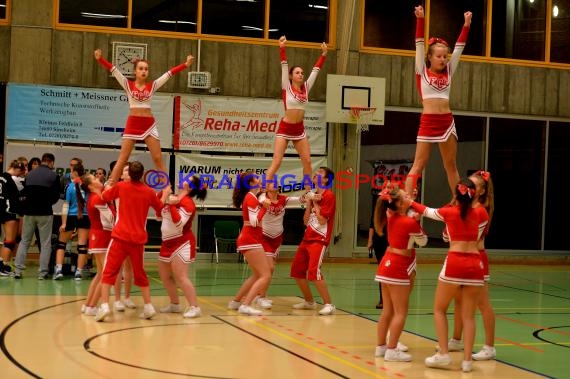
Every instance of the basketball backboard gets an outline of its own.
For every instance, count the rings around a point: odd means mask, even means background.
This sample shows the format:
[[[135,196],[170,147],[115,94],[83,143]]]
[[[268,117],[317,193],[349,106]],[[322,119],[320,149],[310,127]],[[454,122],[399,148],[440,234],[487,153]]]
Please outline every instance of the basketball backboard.
[[[326,121],[336,123],[355,123],[351,113],[351,107],[370,108],[376,108],[369,122],[368,123],[372,125],[384,125],[385,103],[385,78],[373,77],[338,75],[328,74],[327,79],[326,102]]]

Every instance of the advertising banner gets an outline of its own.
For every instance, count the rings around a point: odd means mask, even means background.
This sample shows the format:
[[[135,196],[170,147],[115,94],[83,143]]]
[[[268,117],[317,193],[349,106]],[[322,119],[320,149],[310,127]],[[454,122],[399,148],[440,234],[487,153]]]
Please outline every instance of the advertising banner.
[[[125,92],[121,90],[18,84],[9,83],[7,89],[6,139],[40,142],[47,142],[104,145],[111,147],[121,145],[121,138],[129,111],[129,106]],[[159,131],[162,148],[172,148],[172,95],[156,93],[153,98],[152,109]]]
[[[175,117],[174,148],[184,150],[268,153],[273,152],[273,144],[275,133],[284,114],[282,100],[268,99],[187,95],[175,98]],[[325,103],[312,102],[307,105],[304,121],[305,128],[311,147],[311,153],[318,155],[326,154],[326,138]],[[296,153],[292,143],[290,143],[285,153]]]
[[[176,178],[171,178],[171,182],[174,182],[178,188],[180,183],[188,180],[194,173],[210,183],[207,197],[203,204],[196,204],[200,206],[212,207],[233,208],[232,201],[232,194],[237,175],[248,170],[257,175],[263,180],[265,174],[271,163],[271,158],[259,157],[215,156],[200,154],[176,154],[175,169]],[[304,192],[302,183],[303,179],[302,166],[299,158],[284,158],[280,169],[275,178],[283,193],[287,195],[301,196]],[[327,163],[326,157],[312,157],[313,171]]]

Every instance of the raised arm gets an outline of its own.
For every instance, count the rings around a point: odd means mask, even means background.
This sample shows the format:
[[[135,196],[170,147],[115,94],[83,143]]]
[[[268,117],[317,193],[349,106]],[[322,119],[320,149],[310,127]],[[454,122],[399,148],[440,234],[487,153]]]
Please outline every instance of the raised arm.
[[[450,75],[453,75],[458,65],[461,56],[465,47],[470,28],[472,16],[472,13],[468,11],[464,13],[464,24],[461,31],[456,43],[449,63],[449,67]]]
[[[185,62],[179,65],[172,68],[168,71],[162,75],[153,82],[153,87],[154,85],[156,91],[158,89],[162,86],[173,76],[189,67],[193,63],[194,59],[193,55],[188,55]]]
[[[281,36],[279,40],[280,55],[280,59],[282,72],[282,89],[286,89],[290,83],[289,78],[289,71],[287,59],[286,54],[286,47],[285,49],[286,42],[286,38],[285,36]]]
[[[326,59],[326,56],[328,52],[328,47],[324,41],[321,45],[321,54],[314,65],[310,75],[305,84],[308,93],[312,87]]]
[[[416,24],[415,43],[416,47],[415,64],[415,69],[417,74],[421,74],[425,63],[425,41],[424,34],[425,24],[424,11],[422,6],[415,7]]]
[[[128,79],[113,65],[105,59],[102,55],[102,49],[98,49],[94,51],[94,56],[96,60],[112,74],[124,90],[128,91]]]

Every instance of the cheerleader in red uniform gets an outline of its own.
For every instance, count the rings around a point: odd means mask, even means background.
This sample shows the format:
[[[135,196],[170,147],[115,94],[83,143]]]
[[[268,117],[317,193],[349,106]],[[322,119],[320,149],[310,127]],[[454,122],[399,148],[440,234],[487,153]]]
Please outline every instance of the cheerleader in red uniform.
[[[331,315],[336,311],[336,307],[333,303],[321,267],[325,253],[330,243],[333,233],[334,221],[336,210],[336,198],[331,190],[334,177],[334,173],[329,167],[320,167],[313,177],[313,184],[317,189],[315,193],[310,192],[311,196],[308,200],[304,215],[304,220],[306,227],[303,239],[294,256],[291,266],[290,275],[296,282],[303,295],[304,301],[293,305],[293,309],[316,309],[316,304],[308,282],[313,283],[322,299],[324,306],[318,311],[320,315]]]
[[[82,184],[81,186],[84,191],[89,194],[87,198],[87,212],[91,223],[91,227],[89,231],[88,253],[92,255],[95,259],[97,271],[90,284],[83,313],[90,316],[95,316],[97,312],[97,306],[100,296],[100,288],[99,284],[102,277],[104,261],[111,238],[111,232],[114,224],[115,212],[114,205],[103,200],[99,194],[103,189],[103,183],[91,174],[86,174],[81,177]]]
[[[141,181],[144,171],[144,166],[138,161],[129,163],[129,173],[130,181],[122,181],[101,193],[101,198],[109,203],[119,198],[119,204],[117,208],[117,219],[112,231],[112,237],[104,264],[101,282],[101,304],[95,317],[95,321],[104,321],[111,313],[109,303],[110,287],[114,285],[124,260],[129,256],[133,268],[134,282],[140,289],[144,304],[140,318],[151,319],[157,314],[151,302],[150,287],[148,277],[144,269],[144,248],[148,238],[146,227],[149,209],[153,207],[158,218],[167,199],[169,186],[164,189],[160,200],[153,190]]]
[[[149,70],[149,63],[144,60],[135,61],[135,80],[129,80],[114,66],[103,58],[101,49],[97,49],[93,52],[95,59],[111,73],[126,92],[130,108],[129,116],[126,123],[119,157],[109,177],[109,185],[117,182],[126,163],[137,141],[144,141],[150,152],[156,169],[167,173],[162,157],[157,125],[151,111],[152,95],[174,75],[182,71],[191,65],[194,60],[193,55],[188,55],[185,62],[171,69],[154,81],[147,81]]]
[[[283,225],[286,207],[301,204],[301,197],[281,195],[276,188],[270,188],[259,196],[259,202],[267,204],[267,210],[262,220],[262,243],[267,259],[272,277],[275,269],[275,264],[279,254],[279,251],[283,241],[283,234],[284,230]],[[266,297],[266,293],[262,293],[256,300],[257,305],[261,308],[268,309],[272,307],[272,301]]]
[[[158,268],[161,279],[170,299],[170,304],[159,310],[164,313],[177,313],[182,312],[177,291],[177,284],[181,289],[189,305],[183,314],[183,318],[193,318],[201,316],[201,310],[198,304],[195,287],[188,276],[188,264],[195,261],[196,251],[196,239],[192,229],[192,224],[196,211],[196,206],[192,198],[194,197],[200,200],[205,200],[207,193],[207,187],[202,185],[198,176],[192,176],[190,185],[184,182],[184,190],[177,195],[169,195],[168,203],[162,210],[162,223],[161,227],[162,237]]]
[[[254,299],[258,294],[265,293],[271,278],[271,271],[265,255],[262,243],[262,238],[261,222],[267,210],[258,200],[257,195],[259,193],[260,185],[258,177],[251,173],[247,172],[238,175],[232,198],[233,203],[236,208],[242,208],[243,226],[237,240],[237,249],[245,258],[252,271],[252,275],[244,282],[233,299],[228,304],[228,309],[238,310],[239,313],[250,315],[262,315],[261,311],[252,307],[251,305]]]
[[[494,210],[494,192],[493,185],[490,173],[483,170],[476,172],[469,177],[476,185],[476,192],[473,204],[474,207],[484,207],[487,211],[489,215],[489,221],[484,236],[478,241],[478,247],[483,265],[485,284],[481,296],[479,297],[478,306],[482,316],[485,334],[485,342],[482,348],[479,352],[472,355],[474,360],[488,360],[495,359],[496,355],[496,350],[494,346],[495,330],[495,314],[490,301],[488,284],[490,280],[489,264],[487,255],[484,244],[484,238],[488,231]],[[463,328],[461,310],[462,299],[456,296],[454,311],[454,334],[449,344],[450,351],[463,349],[461,338]],[[457,347],[452,350],[452,346]]]
[[[278,187],[272,181],[274,176],[279,168],[289,141],[292,141],[294,146],[300,157],[303,167],[303,181],[311,177],[312,170],[310,148],[303,122],[309,93],[314,84],[320,70],[324,64],[328,49],[326,43],[321,43],[321,48],[322,52],[314,66],[311,73],[306,81],[304,79],[304,73],[302,68],[298,66],[294,66],[289,69],[285,49],[286,39],[283,35],[279,40],[281,65],[282,69],[282,94],[285,110],[285,114],[279,125],[275,138],[274,147],[273,160],[266,177],[270,187],[273,186]],[[304,183],[307,190],[311,190],[311,183]]]
[[[472,351],[475,334],[475,309],[484,284],[484,271],[478,247],[478,243],[487,226],[489,217],[484,207],[472,207],[476,189],[475,184],[469,179],[463,179],[456,185],[455,198],[456,205],[436,209],[412,202],[411,207],[423,216],[445,222],[449,237],[450,247],[437,284],[434,303],[434,317],[439,347],[439,352],[425,360],[425,364],[429,367],[441,367],[449,365],[451,361],[448,348],[448,325],[446,313],[450,303],[458,291],[463,300],[462,309],[465,342],[464,347],[464,359],[461,366],[464,373],[472,370]]]
[[[418,134],[414,161],[406,181],[406,191],[412,194],[415,177],[419,177],[428,162],[433,143],[438,143],[451,192],[454,193],[454,186],[460,180],[456,162],[457,146],[457,134],[449,103],[452,76],[456,72],[460,57],[464,49],[471,22],[472,12],[464,12],[464,24],[450,59],[448,60],[449,47],[446,41],[440,38],[429,38],[427,58],[424,54],[424,11],[422,6],[417,6],[415,10],[416,22],[416,52],[415,65],[417,86],[423,107]]]
[[[414,242],[423,247],[427,242],[427,237],[416,219],[407,216],[407,212],[411,202],[410,196],[396,186],[394,189],[387,188],[382,191],[376,204],[374,215],[374,225],[376,230],[383,230],[387,223],[389,245],[378,267],[376,281],[381,282],[383,303],[384,307],[378,322],[378,345],[376,349],[375,356],[379,357],[383,356],[386,361],[392,361],[407,362],[412,360],[412,356],[404,352],[407,348],[399,348],[398,341],[405,324],[408,311],[408,303],[416,267]],[[388,330],[390,336],[387,342]]]

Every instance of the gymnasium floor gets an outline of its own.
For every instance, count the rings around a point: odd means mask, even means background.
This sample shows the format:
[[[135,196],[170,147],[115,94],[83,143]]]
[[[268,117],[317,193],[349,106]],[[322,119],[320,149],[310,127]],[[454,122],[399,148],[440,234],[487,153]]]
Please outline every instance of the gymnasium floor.
[[[434,351],[435,337],[431,307],[439,265],[420,264],[415,288],[411,298],[410,311],[401,341],[409,346],[414,359],[412,363],[392,363],[373,358],[378,312],[374,307],[377,301],[378,286],[373,280],[376,264],[355,264],[325,263],[323,270],[338,311],[334,316],[317,316],[315,312],[291,310],[291,305],[298,301],[299,291],[288,276],[289,262],[279,263],[270,291],[275,307],[260,317],[241,316],[226,309],[227,302],[247,275],[247,265],[233,262],[216,264],[198,260],[192,267],[190,275],[197,288],[204,316],[186,321],[178,314],[160,314],[153,320],[140,320],[137,316],[140,310],[114,314],[111,322],[99,323],[79,311],[90,280],[77,283],[70,278],[63,281],[38,281],[34,274],[37,267],[28,267],[23,279],[0,278],[0,377],[5,378],[126,378],[190,377],[201,378],[518,378],[544,377],[570,378],[567,364],[570,357],[570,267],[564,266],[492,265],[491,297],[497,316],[496,344],[498,356],[496,361],[474,362],[474,372],[465,374],[460,371],[461,353],[452,353],[453,363],[450,369],[427,369],[422,361]],[[148,265],[154,305],[158,308],[168,303],[153,263]],[[482,344],[482,324],[479,316],[476,351]],[[134,301],[141,305],[138,289],[134,287]]]

